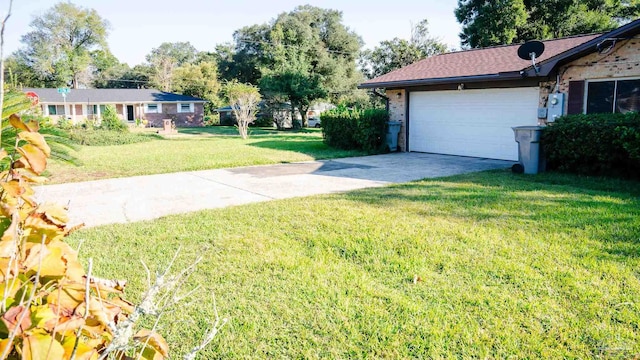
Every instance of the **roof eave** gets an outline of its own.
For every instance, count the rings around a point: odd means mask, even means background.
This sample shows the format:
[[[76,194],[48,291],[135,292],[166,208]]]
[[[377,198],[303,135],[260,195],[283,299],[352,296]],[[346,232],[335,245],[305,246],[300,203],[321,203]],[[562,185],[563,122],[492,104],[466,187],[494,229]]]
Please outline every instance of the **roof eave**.
[[[575,60],[597,51],[596,45],[606,39],[622,37],[637,34],[640,30],[640,18],[628,24],[622,26],[609,32],[603,34],[593,39],[543,61],[538,64],[539,69],[536,75],[535,71],[532,66],[524,69],[528,76],[549,76],[558,66]]]
[[[368,83],[359,84],[358,88],[362,89],[404,87],[454,83],[484,81],[516,80],[526,77],[548,77],[560,65],[567,63],[596,51],[595,45],[606,39],[611,38],[623,37],[636,34],[640,32],[640,18],[577,46],[543,61],[538,64],[538,71],[536,72],[533,66],[526,67],[521,71],[495,74],[477,75],[462,77],[427,79],[419,79],[395,81]]]
[[[519,80],[523,78],[518,71],[506,72],[495,74],[488,74],[442,78],[420,79],[367,83],[363,83],[358,86],[359,89],[390,88],[415,87],[418,86],[435,85],[448,84],[478,82],[484,81]]]

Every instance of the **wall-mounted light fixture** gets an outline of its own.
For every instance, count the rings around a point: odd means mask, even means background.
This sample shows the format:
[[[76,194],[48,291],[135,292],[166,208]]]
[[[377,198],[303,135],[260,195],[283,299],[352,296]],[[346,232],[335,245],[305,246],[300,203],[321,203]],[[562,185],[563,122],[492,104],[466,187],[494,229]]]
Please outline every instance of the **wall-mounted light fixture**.
[[[465,89],[465,87],[464,83],[460,83],[457,88],[457,90],[459,90],[460,91]]]
[[[396,95],[397,99],[400,99],[402,95],[401,91],[400,93],[399,91]]]

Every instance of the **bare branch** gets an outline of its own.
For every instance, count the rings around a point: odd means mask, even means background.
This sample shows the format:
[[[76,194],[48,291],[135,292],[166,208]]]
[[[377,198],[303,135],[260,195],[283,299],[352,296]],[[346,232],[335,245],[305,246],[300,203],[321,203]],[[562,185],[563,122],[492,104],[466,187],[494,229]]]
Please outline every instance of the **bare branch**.
[[[192,349],[191,351],[184,356],[184,360],[194,360],[198,352],[205,348],[215,337],[220,330],[227,324],[228,320],[227,318],[221,319],[219,318],[215,296],[212,296],[213,300],[213,304],[215,317],[215,321],[210,328],[205,334],[200,344]]]

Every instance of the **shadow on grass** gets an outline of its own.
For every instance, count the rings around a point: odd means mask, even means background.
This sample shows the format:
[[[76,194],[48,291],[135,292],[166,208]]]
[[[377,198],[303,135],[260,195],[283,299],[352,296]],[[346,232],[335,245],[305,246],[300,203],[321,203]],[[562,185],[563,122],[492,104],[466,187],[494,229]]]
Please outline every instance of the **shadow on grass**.
[[[621,258],[640,257],[640,199],[636,194],[640,194],[640,183],[615,179],[597,178],[584,178],[563,174],[546,174],[539,176],[514,175],[504,171],[489,171],[487,172],[414,182],[377,189],[367,189],[344,194],[347,199],[381,207],[396,207],[402,211],[425,217],[425,225],[428,226],[428,217],[439,217],[456,219],[480,226],[491,226],[508,224],[518,230],[562,233],[574,238],[578,236],[596,242],[608,255]]]
[[[210,127],[179,128],[178,131],[181,134],[197,135],[220,136],[225,136],[238,135],[238,129],[234,126],[214,126]],[[320,132],[314,129],[286,130],[278,130],[274,128],[256,127],[249,127],[249,136],[276,135],[282,135],[287,136],[291,134],[319,134]]]
[[[247,145],[262,148],[286,151],[291,151],[305,154],[313,157],[317,159],[325,159],[334,158],[367,155],[363,152],[358,150],[344,150],[332,148],[325,144],[321,138],[317,138],[301,135],[290,135],[277,140],[265,140],[251,143]]]

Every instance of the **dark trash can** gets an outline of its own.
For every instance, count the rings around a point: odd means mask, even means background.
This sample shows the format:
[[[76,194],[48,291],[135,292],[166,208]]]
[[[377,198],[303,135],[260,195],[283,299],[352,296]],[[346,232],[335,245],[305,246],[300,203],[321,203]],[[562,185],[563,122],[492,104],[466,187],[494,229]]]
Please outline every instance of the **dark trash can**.
[[[393,152],[398,151],[398,137],[400,130],[401,126],[401,122],[397,121],[387,121],[388,128],[386,138],[386,143],[389,147],[389,151]]]
[[[540,145],[540,142],[543,126],[520,126],[518,127],[513,127],[516,142],[518,142],[518,159],[519,165],[524,169],[524,174],[537,174],[544,171],[544,159],[541,153],[542,149]],[[522,172],[520,167],[514,166],[514,171]]]

